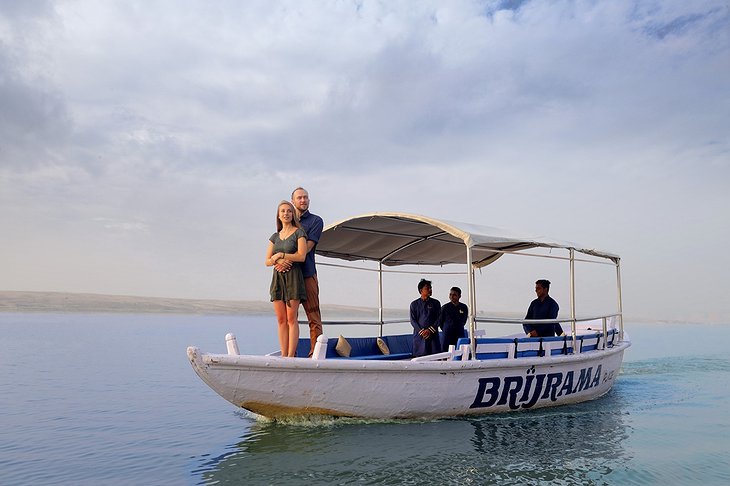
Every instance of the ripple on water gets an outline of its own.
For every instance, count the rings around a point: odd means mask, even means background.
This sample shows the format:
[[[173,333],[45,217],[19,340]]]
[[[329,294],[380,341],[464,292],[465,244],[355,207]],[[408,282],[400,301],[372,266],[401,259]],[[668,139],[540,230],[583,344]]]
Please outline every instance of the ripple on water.
[[[621,467],[619,459],[625,457],[620,444],[629,435],[620,412],[603,410],[595,405],[583,404],[556,409],[533,411],[465,419],[427,420],[374,420],[330,419],[298,420],[290,423],[259,422],[231,448],[214,458],[207,458],[195,472],[205,484],[233,484],[245,477],[256,483],[267,484],[284,477],[291,484],[429,484],[439,483],[494,484],[554,483],[580,484],[572,481],[577,478],[585,483]]]

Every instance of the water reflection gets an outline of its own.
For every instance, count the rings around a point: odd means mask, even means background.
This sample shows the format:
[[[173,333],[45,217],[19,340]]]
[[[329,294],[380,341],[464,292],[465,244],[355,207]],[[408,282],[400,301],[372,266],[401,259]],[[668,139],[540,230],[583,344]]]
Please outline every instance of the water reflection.
[[[476,472],[474,478],[476,484],[533,484],[541,482],[558,482],[562,484],[601,484],[605,477],[618,469],[623,470],[629,458],[622,445],[631,432],[623,413],[606,405],[611,399],[604,399],[605,407],[592,404],[572,407],[553,411],[532,413],[523,417],[501,416],[472,422],[474,433],[471,439],[473,450],[483,454],[474,456]]]
[[[547,410],[538,410],[469,419],[454,419],[434,421],[398,421],[312,420],[285,424],[279,423],[254,422],[246,435],[222,455],[207,461],[194,474],[201,484],[270,484],[283,481],[287,484],[516,484],[558,482],[564,484],[602,484],[607,475],[618,469],[625,469],[627,458],[622,444],[631,432],[620,396],[613,393],[595,402]]]

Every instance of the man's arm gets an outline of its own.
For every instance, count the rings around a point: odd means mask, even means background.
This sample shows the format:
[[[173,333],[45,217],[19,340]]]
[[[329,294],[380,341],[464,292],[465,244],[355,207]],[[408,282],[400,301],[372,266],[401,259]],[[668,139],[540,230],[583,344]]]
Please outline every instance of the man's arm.
[[[550,313],[551,319],[557,319],[559,311],[559,306],[556,301],[553,300],[553,305],[551,305]],[[554,334],[558,336],[565,334],[565,333],[560,323],[555,323],[553,329]]]
[[[278,262],[274,267],[278,272],[283,273],[284,273],[290,270],[293,264],[294,263],[290,261],[285,259],[281,259],[279,264]]]
[[[557,302],[553,299],[552,300],[550,308],[550,319],[557,319],[559,311],[559,306]]]
[[[415,332],[417,332],[420,337],[427,339],[431,334],[427,327],[424,329],[419,321],[420,313],[418,308],[419,302],[414,300],[410,307],[410,318],[411,324]]]
[[[523,326],[523,331],[529,336],[531,336],[533,332],[534,328],[532,325],[524,323]],[[526,314],[525,319],[531,319],[532,317],[533,303],[531,303]]]
[[[311,226],[307,232],[307,240],[312,241],[315,246],[318,242],[322,233],[324,225],[322,218],[318,217],[313,221]]]
[[[410,306],[410,322],[415,331],[419,331],[421,329],[417,319],[416,306],[415,302],[412,302]]]
[[[444,309],[447,306],[446,305],[442,306],[438,317],[434,325],[435,328],[441,328],[443,331],[444,327],[445,315],[446,313]]]
[[[318,217],[317,218],[307,234],[306,245],[306,252],[307,254],[313,250],[321,236],[323,229],[323,220]],[[291,261],[282,260],[282,263],[275,266],[276,270],[279,272],[285,272],[290,270],[292,265]]]
[[[275,266],[276,270],[283,273],[290,270],[292,266],[293,262],[286,260],[281,260],[281,262]],[[306,240],[306,255],[313,249],[316,244],[310,240]]]
[[[312,223],[307,232],[307,251],[309,254],[317,244],[321,236],[323,229],[324,224],[322,218],[312,215],[310,216],[314,218]]]

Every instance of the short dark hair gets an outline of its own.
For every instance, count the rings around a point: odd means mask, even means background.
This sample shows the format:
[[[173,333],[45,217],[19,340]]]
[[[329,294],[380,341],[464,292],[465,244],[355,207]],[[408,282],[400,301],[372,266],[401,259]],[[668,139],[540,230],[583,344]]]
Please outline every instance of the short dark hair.
[[[462,292],[460,288],[455,286],[450,289],[450,290],[455,292],[459,294],[460,297],[462,293]]]
[[[418,288],[419,294],[423,288],[423,287],[427,286],[431,287],[432,286],[432,282],[429,280],[423,279],[422,278],[418,284]]]
[[[304,188],[300,186],[293,190],[291,194],[291,197],[293,200],[295,192],[299,191],[297,190],[302,190],[307,193],[308,196],[308,191]]]
[[[540,279],[535,282],[537,286],[538,285],[539,285],[549,291],[550,285],[550,281],[546,279]]]

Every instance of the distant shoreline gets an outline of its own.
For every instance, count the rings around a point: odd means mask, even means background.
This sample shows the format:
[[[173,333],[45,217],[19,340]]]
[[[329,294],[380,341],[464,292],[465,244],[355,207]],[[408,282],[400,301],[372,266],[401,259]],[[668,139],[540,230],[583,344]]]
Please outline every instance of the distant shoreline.
[[[25,291],[0,291],[0,313],[91,313],[213,315],[273,315],[273,310],[270,302],[260,301],[167,298],[81,293]],[[323,316],[327,320],[354,319],[377,320],[377,308],[333,305],[322,305]],[[625,316],[624,320],[636,323],[659,324],[691,324],[696,323],[725,325],[730,323],[719,319],[687,319],[687,320],[632,317]],[[386,309],[384,313],[387,319],[407,318],[407,310]],[[300,308],[300,319],[304,318],[304,311]],[[504,313],[504,317],[521,317]],[[484,315],[481,310],[477,315]]]
[[[143,313],[166,314],[202,314],[225,315],[273,315],[271,302],[260,301],[245,301],[198,299],[167,298],[78,293],[22,291],[0,291],[0,312],[11,313],[57,312],[64,313]],[[377,309],[342,306],[322,306],[328,314],[338,316],[362,317],[369,316],[374,318],[377,314]]]

